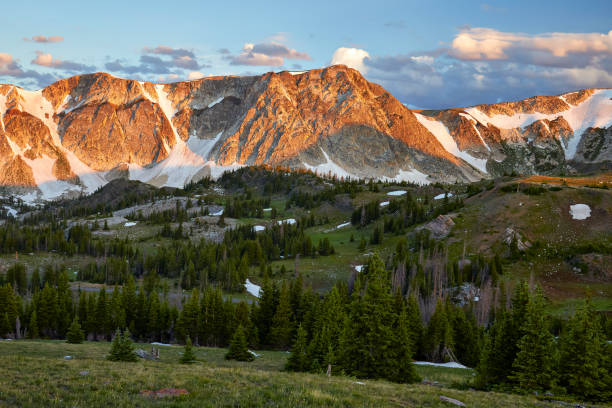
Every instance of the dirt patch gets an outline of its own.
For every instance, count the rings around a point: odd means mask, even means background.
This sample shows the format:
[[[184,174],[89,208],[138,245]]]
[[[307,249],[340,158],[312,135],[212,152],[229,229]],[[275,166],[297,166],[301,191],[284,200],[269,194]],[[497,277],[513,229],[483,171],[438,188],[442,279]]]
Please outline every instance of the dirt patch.
[[[555,185],[582,186],[589,186],[612,187],[612,173],[605,173],[600,175],[585,177],[554,177],[535,175],[521,179],[519,182],[544,184],[543,183]]]

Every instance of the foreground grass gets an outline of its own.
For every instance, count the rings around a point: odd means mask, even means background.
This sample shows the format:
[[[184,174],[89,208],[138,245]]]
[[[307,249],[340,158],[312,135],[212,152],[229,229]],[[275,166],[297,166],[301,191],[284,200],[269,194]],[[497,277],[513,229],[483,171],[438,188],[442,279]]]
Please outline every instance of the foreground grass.
[[[381,381],[357,380],[347,377],[328,377],[320,375],[282,372],[287,353],[262,351],[260,357],[252,363],[227,362],[223,359],[224,349],[195,348],[198,358],[206,361],[191,365],[176,364],[183,347],[161,347],[161,362],[114,363],[103,360],[109,348],[109,343],[86,343],[82,345],[70,345],[62,342],[42,341],[0,342],[2,361],[0,368],[0,406],[48,406],[92,407],[101,406],[128,407],[136,406],[233,407],[434,407],[450,406],[439,399],[442,395],[460,400],[470,407],[546,407],[559,406],[549,402],[539,401],[534,397],[448,388],[451,384],[466,383],[472,371],[431,367],[417,367],[421,376],[431,382],[438,381],[437,386],[419,384],[405,385]],[[190,393],[186,396],[151,399],[140,395],[140,390],[156,390],[167,387],[184,388]],[[73,360],[64,360],[65,355],[73,355]],[[150,345],[140,345],[147,350]]]

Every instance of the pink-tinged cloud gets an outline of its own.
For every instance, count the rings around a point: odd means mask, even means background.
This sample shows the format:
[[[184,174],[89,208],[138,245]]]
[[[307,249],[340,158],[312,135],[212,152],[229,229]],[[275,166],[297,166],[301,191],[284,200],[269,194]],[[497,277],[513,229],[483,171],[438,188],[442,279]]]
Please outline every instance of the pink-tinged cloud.
[[[535,35],[516,33],[503,32],[488,28],[475,27],[461,30],[452,43],[449,55],[462,60],[514,60],[522,62],[532,61],[538,65],[559,65],[561,59],[568,58],[573,55],[585,56],[604,55],[608,56],[612,55],[612,31],[606,34],[598,33],[547,33]]]
[[[36,35],[38,36],[34,36],[30,39],[28,38],[24,38],[25,41],[31,41],[39,43],[55,43],[62,42],[64,41],[64,37],[60,36],[49,36],[49,37],[41,35]]]
[[[82,64],[74,62],[54,59],[50,53],[44,53],[40,51],[36,51],[37,57],[30,63],[37,65],[55,69],[61,69],[71,71],[94,71],[95,67]]]
[[[0,66],[5,66],[11,63],[13,60],[11,55],[6,53],[0,53]]]
[[[228,58],[231,65],[269,66],[282,66],[284,63],[284,59],[309,60],[312,58],[306,53],[291,49],[282,44],[270,42],[257,44],[246,43],[239,55]]]

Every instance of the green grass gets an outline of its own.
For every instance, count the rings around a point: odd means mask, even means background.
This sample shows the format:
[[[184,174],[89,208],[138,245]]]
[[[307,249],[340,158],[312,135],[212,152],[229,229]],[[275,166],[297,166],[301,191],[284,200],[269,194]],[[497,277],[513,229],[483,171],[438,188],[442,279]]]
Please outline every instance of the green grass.
[[[109,343],[89,343],[73,345],[55,341],[25,341],[0,342],[0,354],[4,357],[0,371],[0,406],[93,407],[172,406],[185,407],[435,407],[449,406],[440,400],[441,395],[461,400],[469,407],[551,407],[556,405],[534,399],[535,397],[449,388],[451,384],[465,383],[472,371],[434,367],[416,367],[420,375],[430,381],[438,381],[437,385],[414,384],[410,385],[395,384],[384,381],[358,380],[348,377],[327,377],[323,375],[281,372],[288,353],[261,351],[262,356],[251,363],[229,362],[224,359],[225,349],[195,348],[196,356],[204,361],[191,365],[176,364],[182,347],[161,347],[161,362],[141,361],[134,363],[116,363],[103,360],[109,349]],[[190,393],[186,396],[150,399],[139,395],[141,390],[156,390],[167,387],[184,388]],[[64,360],[65,355],[73,356],[73,360]]]

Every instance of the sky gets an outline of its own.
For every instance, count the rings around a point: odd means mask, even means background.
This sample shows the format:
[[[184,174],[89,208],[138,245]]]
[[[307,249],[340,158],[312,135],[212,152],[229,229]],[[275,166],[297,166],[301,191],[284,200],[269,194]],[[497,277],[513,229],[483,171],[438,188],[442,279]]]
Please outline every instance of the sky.
[[[281,1],[113,1],[66,1],[56,2],[24,0],[3,4],[0,31],[0,83],[10,83],[34,90],[69,76],[94,72],[108,72],[119,77],[165,83],[218,75],[254,75],[271,71],[315,69],[334,64],[345,64],[359,70],[367,79],[380,84],[406,105],[417,108],[445,108],[520,99],[534,95],[557,94],[588,87],[612,87],[612,1],[517,0],[511,1],[345,1],[341,0]]]

